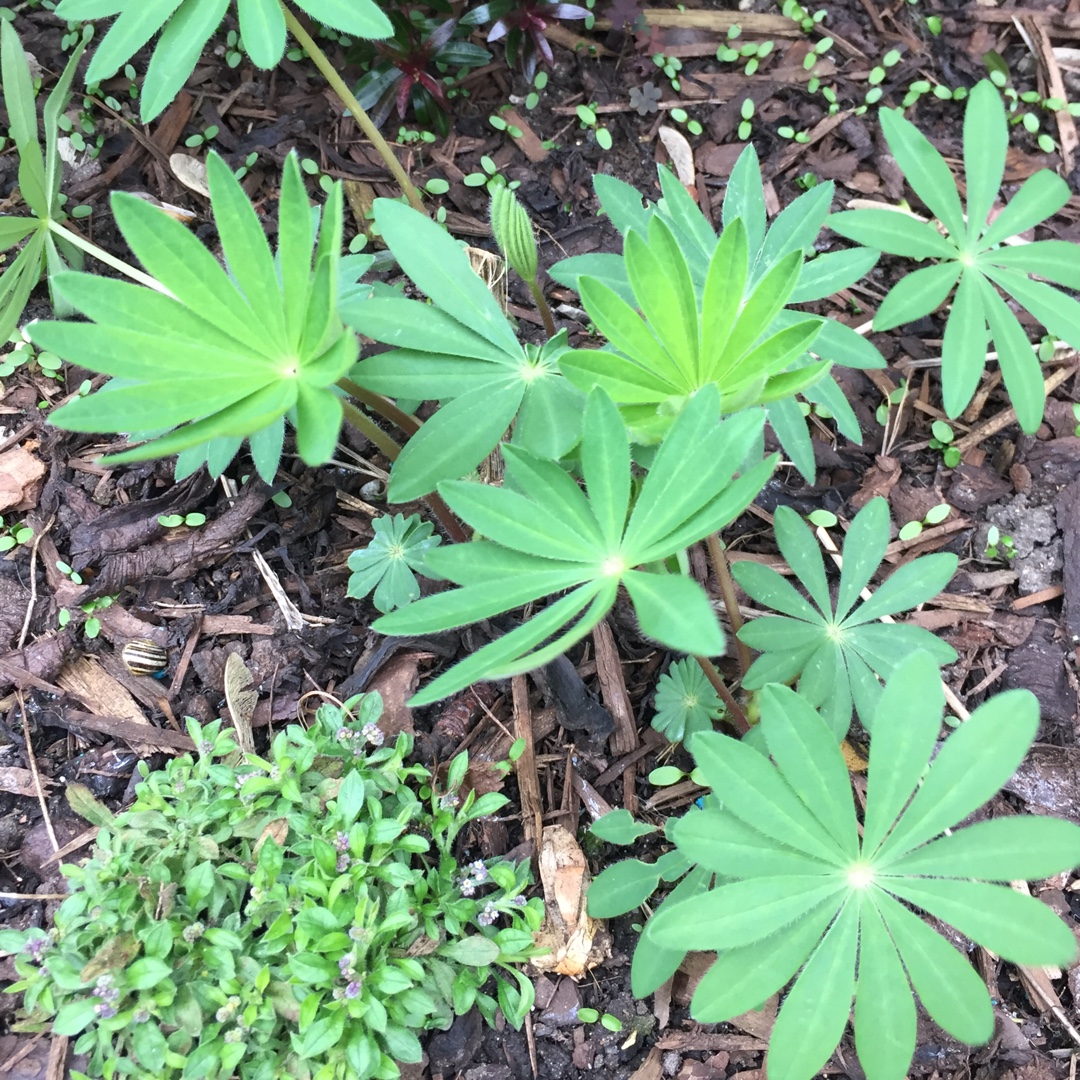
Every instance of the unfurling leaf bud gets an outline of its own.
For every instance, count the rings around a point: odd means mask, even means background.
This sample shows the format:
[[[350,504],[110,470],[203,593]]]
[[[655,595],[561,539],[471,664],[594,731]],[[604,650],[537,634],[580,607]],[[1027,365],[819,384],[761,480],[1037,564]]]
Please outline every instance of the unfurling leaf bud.
[[[492,191],[490,215],[493,234],[504,257],[513,270],[526,282],[534,282],[537,276],[538,264],[537,249],[532,227],[527,211],[518,201],[515,195],[507,187],[499,186]]]

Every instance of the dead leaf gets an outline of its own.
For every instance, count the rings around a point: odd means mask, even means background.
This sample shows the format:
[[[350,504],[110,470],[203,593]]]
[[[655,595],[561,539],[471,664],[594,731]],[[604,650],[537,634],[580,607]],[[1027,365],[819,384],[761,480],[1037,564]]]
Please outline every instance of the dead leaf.
[[[37,503],[47,466],[34,455],[21,446],[15,446],[0,455],[0,512],[11,510],[18,511],[32,509]]]
[[[679,180],[691,191],[695,185],[695,170],[693,150],[685,136],[675,128],[664,125],[659,128],[658,135],[669,155]]]
[[[260,850],[267,840],[271,840],[279,847],[283,846],[288,833],[288,821],[282,817],[271,821],[264,827],[253,849],[253,855],[258,856]]]
[[[545,920],[541,930],[535,936],[537,945],[550,951],[532,962],[539,971],[552,971],[577,979],[608,957],[611,951],[610,936],[601,922],[590,918],[585,909],[590,878],[584,855],[573,834],[563,827],[557,825],[544,828],[539,859],[539,865],[545,900]]]
[[[37,791],[33,774],[30,770],[14,767],[0,767],[0,792],[30,797],[36,797]],[[44,784],[49,785],[56,783],[48,778],[42,778]]]
[[[233,723],[240,749],[246,753],[254,753],[254,743],[251,722],[258,699],[257,691],[246,689],[253,683],[253,675],[236,652],[230,652],[227,657],[224,670],[224,689],[226,701]]]
[[[414,733],[412,714],[406,703],[414,694],[418,685],[418,665],[421,654],[413,652],[398,654],[381,668],[368,689],[380,693],[383,703],[383,710],[377,725],[388,740],[393,740],[400,732]]]
[[[210,192],[208,188],[206,166],[204,162],[187,154],[175,153],[169,157],[169,165],[177,179],[185,186],[206,198],[210,198]]]

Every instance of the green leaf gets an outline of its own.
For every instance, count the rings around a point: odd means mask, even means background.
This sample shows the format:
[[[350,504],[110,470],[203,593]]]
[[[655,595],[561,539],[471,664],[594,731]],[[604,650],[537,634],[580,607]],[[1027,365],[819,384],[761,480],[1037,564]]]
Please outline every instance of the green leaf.
[[[793,585],[772,568],[747,559],[740,559],[732,563],[732,574],[738,584],[755,601],[792,617],[817,626],[823,625],[823,617],[797,591]],[[744,625],[747,633],[757,620]]]
[[[859,963],[854,1022],[857,1054],[863,1069],[872,1080],[904,1080],[915,1049],[917,1021],[914,998],[896,948],[876,906],[865,897],[860,909]]]
[[[766,217],[764,192],[756,150],[751,142],[741,153],[730,176],[722,210],[722,221],[724,229],[728,229],[736,218],[740,219],[746,232],[748,248],[752,265],[756,264],[765,239]]]
[[[115,815],[99,800],[95,797],[85,785],[70,780],[66,787],[66,795],[69,805],[74,813],[100,828],[112,828],[115,822]]]
[[[942,351],[942,383],[943,401],[947,415],[955,418],[966,407],[974,394],[985,364],[987,336],[986,318],[977,281],[978,271],[968,269],[961,276],[945,329]]]
[[[812,913],[820,906],[838,897],[844,888],[842,882],[816,876],[785,876],[750,879],[723,885],[706,893],[675,904],[665,904],[653,918],[651,931],[657,943],[669,948],[708,950],[733,948],[761,941]]]
[[[561,357],[560,366],[567,378],[587,394],[597,388],[604,390],[614,401],[627,404],[657,404],[679,394],[680,388],[646,368],[614,353],[603,349],[570,350]]]
[[[957,556],[942,552],[920,557],[899,567],[874,593],[870,599],[859,606],[842,624],[846,627],[855,626],[917,606],[941,592],[954,574],[957,566]]]
[[[956,182],[946,162],[925,136],[896,109],[882,109],[879,114],[882,129],[889,147],[905,175],[908,182],[922,201],[936,216],[947,229],[955,244],[961,245],[966,235],[963,211],[958,195]]]
[[[698,329],[698,315],[694,291],[686,262],[678,248],[669,228],[658,216],[649,221],[648,242],[635,231],[627,236],[624,249],[627,272],[636,300],[646,319],[649,327],[661,344],[687,387],[691,386],[697,365]]]
[[[984,253],[979,261],[1037,276],[1074,290],[1080,290],[1080,262],[1077,258],[1077,246],[1074,242],[1061,240],[1046,240],[1023,244],[1003,246]]]
[[[699,365],[697,372],[697,382],[703,381],[715,370],[738,316],[745,290],[749,271],[749,256],[746,230],[741,220],[736,218],[723,232],[713,252],[705,282],[701,306]]]
[[[771,754],[786,782],[845,854],[850,858],[857,857],[859,850],[857,825],[846,765],[830,730],[812,708],[790,688],[770,685],[761,694],[762,730]]]
[[[913,987],[926,1010],[937,1023],[955,1037],[971,1044],[985,1043],[994,1031],[994,1013],[985,984],[967,959],[922,920],[879,889],[866,898],[876,904],[896,945]]]
[[[581,450],[582,466],[593,514],[598,523],[602,541],[612,552],[619,546],[626,524],[630,493],[630,451],[624,425],[609,397],[601,392],[592,392],[589,397],[586,409]]]
[[[958,249],[927,223],[920,221],[903,211],[867,209],[831,214],[827,221],[828,227],[838,234],[870,248],[916,259],[929,258],[956,259]]]
[[[1080,827],[1066,821],[1046,816],[1015,816],[985,820],[921,846],[888,864],[889,873],[906,876],[960,877],[994,881],[1043,880],[1080,864]]]
[[[698,985],[691,1003],[691,1015],[701,1023],[723,1022],[757,1007],[790,980],[820,941],[823,934],[836,915],[839,904],[833,901],[824,903],[788,927],[753,945],[721,951]]]
[[[811,1080],[827,1061],[839,1042],[846,1026],[855,990],[855,969],[859,925],[857,904],[849,902],[842,909],[820,944],[810,957],[780,1009],[771,1036],[766,1066],[770,1080]]]
[[[691,578],[677,574],[657,574],[628,569],[621,578],[633,602],[641,633],[670,648],[700,656],[718,656],[724,652],[724,639],[716,616],[704,590]]]
[[[59,1036],[74,1036],[79,1034],[89,1025],[97,1019],[95,1009],[97,1001],[93,998],[86,998],[70,1002],[60,1007],[52,1023],[52,1033]]]
[[[958,280],[963,267],[957,260],[940,263],[909,272],[899,280],[879,306],[873,321],[875,331],[884,331],[918,319],[934,311],[943,303]]]
[[[901,660],[896,666],[882,693],[875,719],[867,787],[867,797],[862,846],[867,856],[873,858],[925,773],[940,730],[944,699],[938,668],[929,655],[917,652]],[[885,722],[877,724],[878,718],[885,718]],[[884,768],[876,767],[879,759]]]
[[[111,10],[120,13],[98,45],[84,79],[88,85],[95,85],[109,78],[149,40],[173,14],[179,6],[181,0],[147,0],[139,4],[110,4]],[[89,15],[70,14],[70,9],[76,9],[77,5],[69,2],[60,4],[56,12],[59,18],[97,18],[99,14]]]
[[[811,623],[779,616],[761,616],[744,625],[739,634],[739,639],[754,649],[765,651],[800,651],[815,650],[827,640],[827,631],[822,623]]]
[[[286,341],[286,329],[281,304],[280,289],[271,251],[261,224],[249,200],[230,169],[216,153],[207,158],[207,175],[220,238],[229,271],[256,317],[267,321],[269,333],[275,341]]]
[[[0,216],[0,250],[6,250],[19,242],[41,227],[41,223],[38,219],[9,216]]]
[[[495,941],[478,934],[474,934],[445,943],[439,949],[437,954],[464,965],[474,967],[483,967],[495,962],[500,954],[500,947]]]
[[[286,35],[284,18],[280,5],[261,0],[236,0],[241,35],[245,49],[258,68],[269,69],[275,67],[283,55]]]
[[[346,1013],[342,1010],[323,1015],[296,1038],[294,1044],[297,1054],[303,1058],[320,1058],[338,1044],[344,1032]]]
[[[592,823],[589,830],[593,835],[606,842],[621,845],[631,844],[644,835],[648,835],[656,831],[656,826],[637,822],[627,810],[620,808],[605,814]]]
[[[374,206],[376,223],[385,241],[406,274],[435,304],[469,326],[490,342],[503,350],[511,357],[520,355],[520,345],[497,301],[471,267],[463,250],[445,231],[418,211],[389,199],[376,199]]]
[[[140,101],[140,116],[145,123],[155,120],[177,96],[195,67],[209,39],[221,24],[228,7],[228,0],[187,0],[168,19],[156,45],[143,83]]]
[[[843,848],[809,816],[804,805],[769,760],[748,745],[712,732],[696,735],[690,748],[698,765],[712,790],[725,793],[725,804],[729,811],[754,828],[782,844],[832,865],[840,865],[844,862]]]
[[[1038,704],[1033,695],[1024,690],[1013,690],[998,695],[975,710],[969,719],[948,738],[935,758],[924,781],[893,830],[880,848],[880,856],[902,853],[923,843],[961,821],[985,802],[1012,776],[1033,742],[1038,728]]]
[[[989,283],[980,276],[974,279],[979,283],[984,311],[998,354],[998,360],[1012,404],[1023,431],[1033,434],[1042,422],[1045,398],[1045,392],[1041,368],[1036,354],[1028,341],[1026,333],[1016,317]]]
[[[1012,271],[998,268],[985,268],[987,275],[1015,298],[1053,334],[1069,342],[1080,341],[1080,304],[1053,287],[1044,283],[1033,281]]]
[[[49,218],[51,209],[43,154],[38,135],[38,123],[30,68],[20,40],[12,24],[5,20],[0,26],[0,79],[3,83],[11,135],[19,154],[19,187],[23,199],[39,218]]]
[[[501,386],[490,383],[464,394],[445,404],[410,439],[395,462],[388,490],[388,500],[393,503],[408,502],[426,495],[442,482],[468,473],[495,447],[509,426],[525,392],[525,381],[516,378],[505,381]]]
[[[820,254],[803,264],[797,284],[789,299],[790,304],[806,303],[825,298],[842,289],[847,288],[869,274],[880,257],[880,252],[869,248],[858,247]]]
[[[873,575],[883,560],[889,539],[890,514],[887,501],[881,497],[874,497],[855,516],[844,539],[840,582],[835,617],[842,623],[860,598],[860,594],[868,585]]]
[[[974,251],[980,247],[978,240],[999,192],[1005,168],[1006,153],[1008,146],[1008,129],[1005,111],[999,91],[990,80],[984,79],[975,86],[968,96],[965,112],[963,134],[969,244],[967,250]]]
[[[834,868],[790,848],[779,845],[729,813],[707,806],[696,812],[688,813],[670,825],[668,832],[680,851],[689,861],[727,878],[746,879],[763,876],[809,876],[830,874]]]
[[[786,561],[802,584],[806,587],[812,599],[822,613],[832,615],[832,605],[821,552],[814,534],[797,513],[789,507],[779,506],[774,514],[774,527],[778,546]]]
[[[559,515],[567,514],[571,520],[588,510],[587,505],[580,507],[557,492],[547,489],[548,500],[528,498],[512,490],[468,481],[455,481],[442,484],[439,490],[454,511],[482,535],[506,547],[541,557],[596,565],[602,556],[602,540],[598,537],[596,523],[592,522],[592,535],[582,536],[564,527]],[[518,450],[508,461],[528,461],[524,451]],[[533,459],[535,466],[559,467]],[[577,497],[584,505],[584,498],[575,487]],[[583,568],[584,575],[590,573],[589,568]]]
[[[1050,170],[1043,169],[1028,177],[1010,202],[986,229],[979,241],[979,250],[986,251],[1013,236],[1021,234],[1057,213],[1069,199],[1070,191],[1065,181]]]
[[[386,15],[372,0],[297,0],[298,5],[315,19],[328,26],[365,39],[382,39],[392,36],[393,27]]]
[[[612,918],[630,912],[645,902],[658,887],[660,874],[655,864],[648,864],[635,859],[626,859],[606,867],[591,883],[587,896],[587,907],[589,915],[594,918]]]
[[[1068,927],[1045,903],[1005,886],[970,881],[923,878],[917,879],[881,877],[882,888],[942,919],[970,938],[1008,960],[1029,966],[1059,965],[1068,966],[1075,962],[1078,950],[1077,941]]]

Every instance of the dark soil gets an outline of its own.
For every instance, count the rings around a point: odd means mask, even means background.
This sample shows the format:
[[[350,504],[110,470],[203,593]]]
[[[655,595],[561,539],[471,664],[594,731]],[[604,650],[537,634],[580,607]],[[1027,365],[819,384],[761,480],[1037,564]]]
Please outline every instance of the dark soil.
[[[58,403],[79,386],[81,372],[55,382],[22,367],[0,385],[0,514],[33,525],[36,540],[0,559],[0,928],[46,924],[62,884],[54,852],[79,859],[85,824],[66,807],[64,783],[77,779],[115,807],[130,797],[134,765],[189,747],[181,718],[213,719],[224,711],[224,660],[236,651],[251,671],[259,694],[255,730],[289,722],[313,707],[308,692],[381,691],[388,730],[415,730],[422,757],[444,760],[460,746],[497,759],[508,746],[492,717],[511,730],[520,717],[508,684],[413,714],[403,705],[420,680],[486,640],[484,627],[423,641],[381,639],[368,629],[375,610],[346,597],[347,555],[369,540],[387,463],[365,440],[349,434],[334,466],[312,472],[287,455],[279,485],[293,505],[283,510],[257,485],[236,498],[202,476],[175,484],[168,460],[110,471],[95,463],[107,446],[99,439],[48,428],[40,402]],[[461,183],[487,154],[519,188],[539,227],[543,261],[615,247],[613,231],[597,216],[590,176],[604,170],[656,196],[656,162],[668,160],[659,132],[670,113],[633,106],[649,82],[704,126],[693,144],[697,198],[715,223],[739,143],[742,102],[755,101],[752,131],[774,213],[799,194],[806,174],[837,181],[836,209],[854,198],[911,198],[881,138],[874,109],[857,116],[874,67],[891,48],[902,55],[885,79],[882,104],[897,105],[915,78],[968,87],[984,76],[983,54],[1002,54],[1019,90],[1047,87],[1046,59],[1033,59],[1011,18],[1063,48],[1080,39],[1080,2],[1037,0],[1026,7],[830,0],[826,27],[837,43],[818,67],[824,84],[835,87],[840,113],[809,92],[802,59],[813,44],[767,0],[755,0],[737,19],[765,21],[740,41],[774,39],[777,46],[753,77],[714,58],[730,13],[718,4],[685,4],[702,26],[580,31],[600,55],[565,47],[581,24],[555,37],[555,67],[538,106],[513,118],[523,137],[513,140],[487,123],[500,106],[523,100],[530,87],[500,59],[467,79],[468,97],[455,97],[449,137],[401,151],[415,179],[450,181],[443,201],[453,231],[490,248],[484,191]],[[952,643],[961,657],[945,678],[968,709],[1007,686],[1035,691],[1044,715],[1040,741],[1003,796],[1014,808],[1080,819],[1077,662],[1080,642],[1080,446],[1070,405],[1080,391],[1073,357],[1035,437],[989,423],[1009,405],[994,374],[955,430],[966,439],[962,465],[951,470],[927,443],[940,403],[936,366],[943,322],[930,318],[873,339],[891,363],[884,373],[835,369],[863,425],[863,445],[849,443],[826,420],[815,423],[816,485],[783,467],[754,509],[730,529],[732,551],[774,555],[765,520],[776,505],[830,510],[846,520],[874,494],[888,497],[896,529],[945,501],[956,509],[946,523],[890,550],[893,564],[925,551],[954,550],[962,567],[947,591],[913,617]],[[702,1080],[761,1077],[771,1014],[748,1017],[742,1025],[697,1026],[688,1019],[687,973],[659,998],[637,1003],[628,989],[635,935],[627,918],[614,923],[611,956],[579,982],[552,974],[537,977],[538,1006],[523,1032],[485,1030],[471,1017],[430,1040],[425,1077],[561,1080],[593,1071],[612,1078]],[[183,95],[149,130],[96,110],[102,153],[65,181],[73,201],[91,204],[94,241],[124,254],[106,203],[111,189],[139,191],[195,211],[197,234],[214,244],[206,203],[175,180],[167,161],[189,135],[219,124],[218,147],[235,167],[259,150],[244,187],[272,217],[280,163],[294,147],[327,174],[371,185],[359,195],[396,193],[377,157],[340,115],[313,67],[286,60],[275,74],[227,66],[209,53]],[[639,639],[626,612],[609,620],[618,659],[592,644],[572,655],[568,680],[530,680],[540,816],[579,834],[605,806],[624,806],[654,823],[691,801],[663,801],[645,779],[665,744],[649,727],[652,691],[670,658]],[[1058,1002],[1034,1001],[1011,968],[983,955],[983,973],[999,1006],[998,1036],[987,1048],[969,1049],[925,1023],[910,1075],[1040,1080],[1071,1075],[1080,976],[1075,969],[1048,983]],[[10,1035],[16,1001],[0,998],[0,1077],[45,1077],[51,1048]],[[22,7],[14,24],[50,84],[64,64],[57,19]],[[856,325],[865,321],[903,268],[885,258],[866,281],[821,308]],[[1006,181],[1013,186],[1041,167],[1057,168],[1080,193],[1080,173],[1017,126]],[[926,96],[914,117],[948,158],[960,159],[961,106]],[[147,637],[171,651],[165,682],[130,676],[119,659],[124,642]],[[537,852],[518,813],[472,839],[481,856]],[[587,331],[574,294],[553,285],[547,291],[572,339]],[[615,140],[609,153],[577,122],[574,106],[594,102]],[[1042,235],[1080,240],[1080,195],[1075,195]],[[915,391],[884,429],[874,412],[904,376]],[[115,594],[94,640],[83,633],[80,603]],[[985,534],[992,523],[1015,538],[1015,559],[987,559]],[[1071,879],[1048,882],[1043,896],[1065,915],[1079,910]],[[845,1040],[826,1073],[862,1080],[853,1047]],[[9,146],[0,156],[0,200],[16,187],[17,159]],[[576,1019],[579,1004],[622,1019],[618,1034]],[[527,326],[538,323],[525,290],[511,286],[510,309]],[[683,61],[678,93],[650,58],[658,52]],[[207,526],[166,530],[159,515],[204,512]],[[255,555],[259,554],[293,606],[276,602]],[[1073,99],[1080,99],[1080,78],[1062,56],[1060,72]],[[594,872],[620,851],[586,844]],[[804,145],[778,135],[785,124],[811,135]],[[84,577],[80,587],[56,568],[61,559]],[[505,786],[512,809],[522,804],[514,777]],[[942,17],[940,36],[927,31],[926,14]],[[41,294],[26,318],[49,314]],[[0,984],[14,976],[9,961],[0,961]],[[128,87],[122,78],[104,89],[121,97]],[[59,630],[61,608],[76,616]]]

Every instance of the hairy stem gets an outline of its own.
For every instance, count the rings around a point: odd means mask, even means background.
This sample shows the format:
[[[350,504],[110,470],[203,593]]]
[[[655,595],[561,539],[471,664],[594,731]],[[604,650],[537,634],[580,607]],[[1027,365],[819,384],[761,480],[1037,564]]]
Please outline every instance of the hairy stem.
[[[364,388],[346,376],[337,381],[337,386],[393,424],[406,435],[410,436],[416,433],[422,425],[420,421],[397,407],[390,399]]]
[[[740,734],[744,734],[750,729],[750,725],[743,711],[728,689],[715,665],[707,657],[693,656],[695,660],[727,708],[730,720],[732,724]]]
[[[729,564],[724,546],[718,533],[712,533],[707,538],[706,543],[717,578],[736,644],[737,654],[741,672],[745,676],[750,667],[751,659],[749,649],[737,636],[743,625],[743,620],[739,608]]]
[[[167,296],[172,296],[168,289],[151,276],[133,267],[110,254],[88,240],[59,223],[51,219],[47,222],[49,230],[86,253],[135,281]]]
[[[549,337],[555,337],[556,329],[551,311],[537,280],[533,279],[527,283],[543,322],[545,331]]]
[[[391,461],[396,460],[401,451],[401,446],[381,429],[361,410],[349,401],[342,401],[346,421],[378,447]],[[456,543],[468,542],[469,538],[460,523],[437,493],[433,492],[425,497],[425,501],[432,512],[443,526],[449,537]]]
[[[283,1],[279,0],[288,30],[307,53],[337,95],[349,110],[366,138],[370,141],[385,163],[413,208],[426,215],[421,196],[388,144],[330,62],[326,55]]]

